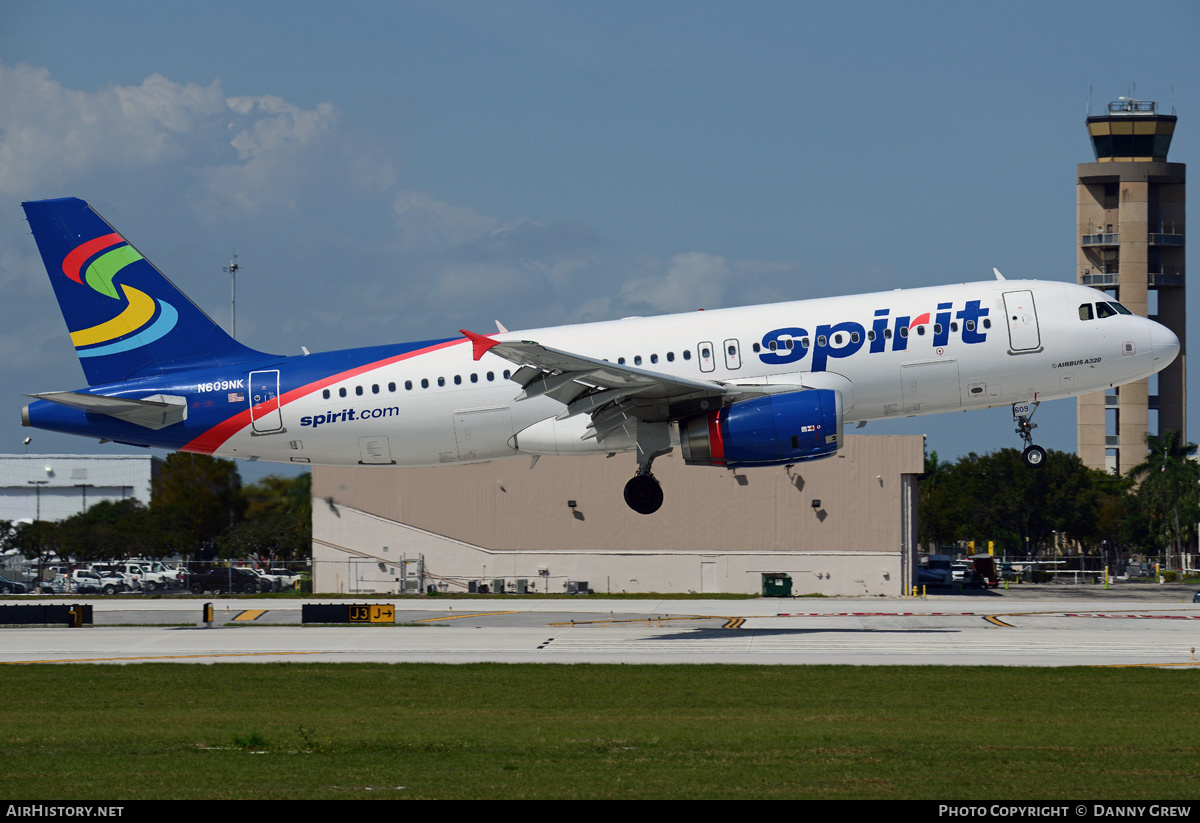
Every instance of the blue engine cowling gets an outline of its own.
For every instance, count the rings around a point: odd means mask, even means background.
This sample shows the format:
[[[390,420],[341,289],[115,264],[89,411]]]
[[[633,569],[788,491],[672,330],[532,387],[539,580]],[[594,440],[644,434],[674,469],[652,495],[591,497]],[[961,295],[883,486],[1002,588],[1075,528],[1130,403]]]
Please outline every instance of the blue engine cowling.
[[[782,465],[830,456],[836,452],[842,441],[842,412],[840,392],[828,389],[812,389],[765,396],[738,402],[724,408],[681,421],[679,425],[682,454],[687,464],[729,467]]]

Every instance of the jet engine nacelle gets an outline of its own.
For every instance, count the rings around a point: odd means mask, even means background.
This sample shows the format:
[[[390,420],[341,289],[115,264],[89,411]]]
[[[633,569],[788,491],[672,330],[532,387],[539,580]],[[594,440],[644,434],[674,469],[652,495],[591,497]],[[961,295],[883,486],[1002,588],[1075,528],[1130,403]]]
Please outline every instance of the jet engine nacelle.
[[[734,403],[727,407],[681,421],[679,425],[681,450],[687,464],[729,467],[782,465],[830,456],[836,452],[842,441],[842,406],[840,392],[828,389],[813,389],[765,396]]]

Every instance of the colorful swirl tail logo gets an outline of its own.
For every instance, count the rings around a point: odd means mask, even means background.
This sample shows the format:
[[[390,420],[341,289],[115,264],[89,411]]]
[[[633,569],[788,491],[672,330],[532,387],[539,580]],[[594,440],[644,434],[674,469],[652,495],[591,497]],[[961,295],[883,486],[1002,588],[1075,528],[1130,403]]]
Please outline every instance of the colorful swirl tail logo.
[[[71,332],[70,337],[79,357],[94,357],[132,350],[156,341],[171,331],[178,321],[178,313],[172,305],[152,297],[133,287],[120,284],[127,305],[117,316],[91,327]],[[85,284],[97,292],[115,300],[123,299],[113,281],[121,269],[144,258],[116,232],[83,243],[67,254],[62,263],[63,273],[78,284]],[[84,263],[94,257],[91,263],[84,270]]]

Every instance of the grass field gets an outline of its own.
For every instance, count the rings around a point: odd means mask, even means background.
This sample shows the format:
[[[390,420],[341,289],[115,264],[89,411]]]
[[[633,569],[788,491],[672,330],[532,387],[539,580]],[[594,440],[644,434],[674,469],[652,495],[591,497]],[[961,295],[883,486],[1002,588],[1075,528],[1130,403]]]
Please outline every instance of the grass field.
[[[0,705],[0,795],[10,799],[277,798],[656,798],[1190,799],[1200,795],[1200,738],[1197,721],[1198,672],[1125,669],[526,665],[146,664],[126,666],[4,666]]]

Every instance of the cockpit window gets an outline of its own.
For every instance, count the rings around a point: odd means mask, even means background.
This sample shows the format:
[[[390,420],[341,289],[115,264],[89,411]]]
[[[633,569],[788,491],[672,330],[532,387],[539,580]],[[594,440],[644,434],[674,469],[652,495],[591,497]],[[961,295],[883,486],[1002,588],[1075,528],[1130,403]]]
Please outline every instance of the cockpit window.
[[[1133,313],[1121,304],[1115,301],[1109,301],[1109,305],[1115,309],[1121,314],[1127,315],[1131,315]]]
[[[1085,321],[1094,319],[1092,304],[1088,303],[1079,305],[1079,319]]]
[[[1097,316],[1099,318],[1106,318],[1111,316],[1115,316],[1118,312],[1107,302],[1096,302]]]

